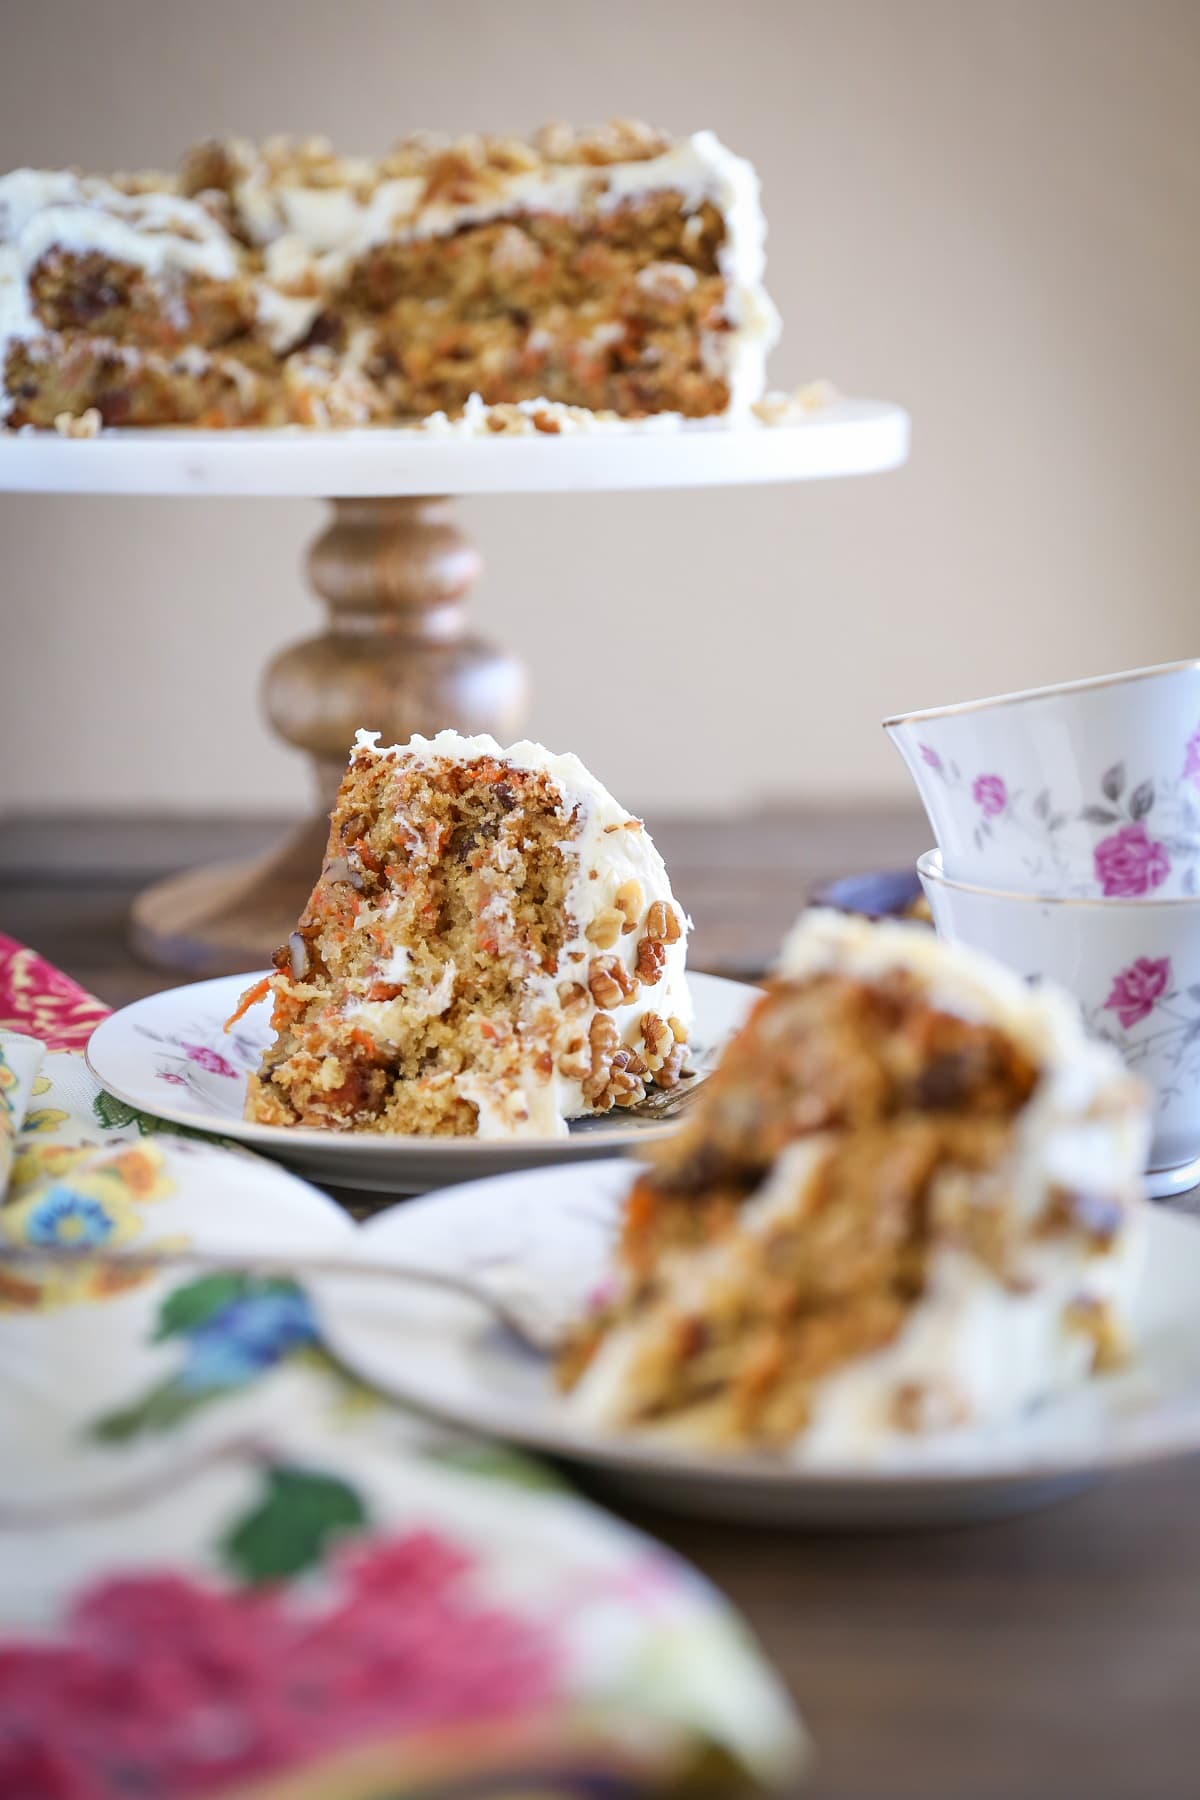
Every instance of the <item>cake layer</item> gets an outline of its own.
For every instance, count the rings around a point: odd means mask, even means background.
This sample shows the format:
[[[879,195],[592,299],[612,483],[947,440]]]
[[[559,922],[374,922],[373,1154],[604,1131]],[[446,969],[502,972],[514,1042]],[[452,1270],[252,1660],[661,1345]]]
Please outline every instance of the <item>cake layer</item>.
[[[503,750],[489,737],[466,739],[447,733],[382,750],[375,735],[361,732],[335,807],[322,877],[270,983],[276,1038],[251,1089],[247,1115],[264,1123],[430,1135],[559,1135],[568,1118],[638,1103],[651,1083],[669,1087],[679,1080],[691,1016],[684,967],[687,922],[673,900],[665,869],[641,822],[626,813],[573,756],[555,756],[528,742]]]
[[[810,1458],[871,1455],[918,1432],[974,1426],[1005,1415],[1120,1356],[1125,1305],[1136,1268],[1136,1219],[1147,1140],[1147,1098],[1107,1047],[1091,1043],[1066,996],[1030,990],[1009,972],[941,944],[920,927],[877,927],[817,913],[788,940],[779,977],[721,1063],[678,1133],[652,1153],[652,1168],[634,1182],[623,1222],[615,1295],[578,1333],[561,1368],[577,1406],[599,1423],[652,1429],[710,1444],[791,1447]]]
[[[95,378],[90,399],[107,423],[359,423],[458,412],[474,392],[490,405],[538,398],[633,416],[670,411],[693,417],[746,408],[759,398],[778,321],[762,287],[764,230],[754,169],[705,131],[674,143],[644,127],[620,124],[586,135],[551,128],[534,139],[414,140],[379,160],[340,158],[322,143],[212,144],[188,155],[179,179],[148,175],[126,184],[25,169],[0,179],[0,415],[15,425],[52,423],[65,390],[52,368],[84,341],[122,346],[132,378],[123,388]],[[181,371],[176,398],[169,358],[183,348],[218,350],[253,376],[254,400],[240,409],[199,405],[189,371]],[[358,401],[327,416],[291,365],[319,347],[349,377]],[[76,356],[75,371],[98,359]]]

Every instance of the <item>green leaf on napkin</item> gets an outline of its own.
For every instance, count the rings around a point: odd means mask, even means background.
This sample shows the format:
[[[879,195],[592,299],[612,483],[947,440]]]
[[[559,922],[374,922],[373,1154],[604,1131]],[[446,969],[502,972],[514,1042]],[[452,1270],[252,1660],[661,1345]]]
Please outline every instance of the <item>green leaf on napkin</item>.
[[[188,1335],[248,1291],[251,1278],[238,1272],[218,1272],[198,1279],[172,1291],[163,1302],[153,1340],[160,1342],[175,1336]]]
[[[212,1396],[202,1391],[188,1390],[175,1381],[167,1381],[152,1389],[132,1406],[106,1414],[97,1420],[91,1428],[91,1434],[97,1441],[112,1444],[120,1444],[144,1434],[168,1431],[177,1426],[194,1411],[206,1404]]]
[[[143,1111],[102,1090],[94,1098],[92,1106],[93,1114],[103,1129],[112,1130],[135,1126],[140,1136],[163,1134],[221,1145],[228,1148],[239,1148],[234,1141],[197,1128],[164,1120]]]
[[[127,1126],[135,1122],[139,1116],[137,1109],[111,1095],[102,1089],[97,1093],[93,1102],[93,1112],[100,1125],[107,1129],[115,1129]]]
[[[321,1563],[332,1539],[368,1526],[367,1510],[357,1493],[338,1477],[297,1467],[277,1466],[268,1471],[268,1492],[260,1504],[244,1518],[220,1544],[221,1553],[239,1578],[251,1585],[292,1577]]]

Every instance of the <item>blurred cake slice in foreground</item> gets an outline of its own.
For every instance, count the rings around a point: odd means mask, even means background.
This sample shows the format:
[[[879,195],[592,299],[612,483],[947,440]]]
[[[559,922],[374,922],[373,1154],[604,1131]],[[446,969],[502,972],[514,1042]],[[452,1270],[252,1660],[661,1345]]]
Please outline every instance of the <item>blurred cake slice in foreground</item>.
[[[627,1200],[612,1292],[577,1332],[559,1371],[580,1413],[609,1428],[652,1428],[707,1447],[787,1449],[805,1459],[854,1460],[901,1446],[914,1435],[1009,1418],[1039,1398],[1122,1359],[1125,1304],[1136,1274],[1137,1222],[1148,1133],[1147,1098],[1111,1049],[1086,1038],[1075,1003],[1062,993],[1030,989],[1010,972],[910,925],[877,925],[817,911],[802,920],[785,945],[780,972],[677,1133],[657,1148]]]
[[[651,1084],[671,1088],[680,1078],[691,1015],[685,968],[687,919],[675,903],[665,867],[642,823],[625,811],[573,755],[556,756],[528,741],[504,750],[490,737],[463,738],[450,731],[387,749],[360,731],[333,813],[324,868],[297,929],[276,956],[276,972],[243,998],[243,1007],[272,993],[275,1040],[250,1084],[246,1117],[262,1123],[353,1131],[439,1135],[554,1136],[566,1133],[566,1119],[637,1104]]]

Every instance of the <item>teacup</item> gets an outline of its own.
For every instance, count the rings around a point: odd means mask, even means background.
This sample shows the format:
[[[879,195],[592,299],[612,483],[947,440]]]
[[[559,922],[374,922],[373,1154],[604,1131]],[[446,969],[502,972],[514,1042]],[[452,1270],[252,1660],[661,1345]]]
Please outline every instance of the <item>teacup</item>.
[[[884,723],[916,782],[950,877],[1025,892],[1127,901],[1200,894],[1200,665],[1199,661],[1166,665],[892,717]]]
[[[1154,1127],[1147,1186],[1156,1198],[1179,1192],[1200,1182],[1200,898],[1085,900],[1030,895],[953,880],[944,873],[941,853],[935,850],[920,857],[917,867],[940,936],[990,954],[1030,979],[1049,978],[1078,997],[1089,1030],[1115,1045],[1130,1068],[1147,1082],[1155,1096]]]

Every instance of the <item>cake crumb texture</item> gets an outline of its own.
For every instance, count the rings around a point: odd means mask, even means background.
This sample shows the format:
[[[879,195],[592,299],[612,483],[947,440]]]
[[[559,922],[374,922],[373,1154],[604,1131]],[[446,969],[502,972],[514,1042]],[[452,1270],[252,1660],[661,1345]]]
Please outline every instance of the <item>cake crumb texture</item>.
[[[534,744],[503,751],[490,738],[464,739],[448,732],[385,750],[361,733],[335,807],[321,877],[269,980],[275,1038],[250,1086],[246,1116],[263,1123],[324,1129],[443,1136],[558,1136],[569,1118],[638,1104],[650,1086],[671,1088],[683,1074],[691,1015],[684,965],[687,925],[649,836],[572,757],[554,757]]]

